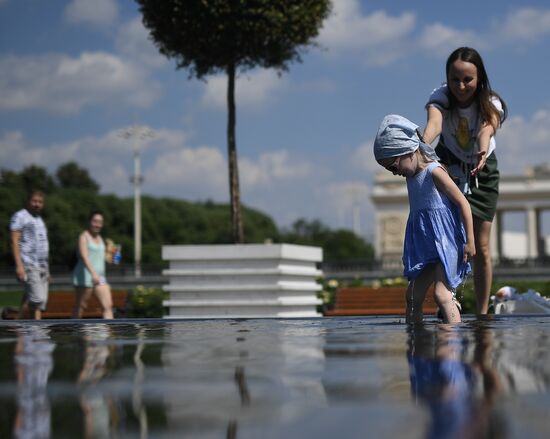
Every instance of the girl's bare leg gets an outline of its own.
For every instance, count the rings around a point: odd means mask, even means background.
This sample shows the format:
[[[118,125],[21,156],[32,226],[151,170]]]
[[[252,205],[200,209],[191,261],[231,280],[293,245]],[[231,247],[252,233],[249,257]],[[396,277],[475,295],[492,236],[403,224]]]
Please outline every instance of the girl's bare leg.
[[[406,292],[406,323],[421,323],[423,320],[423,304],[426,293],[428,289],[433,282],[434,276],[434,265],[430,265],[425,268],[422,271],[416,278],[409,282],[409,285]]]
[[[103,312],[103,319],[113,319],[112,303],[112,299],[111,290],[109,285],[97,285],[94,290],[96,296],[102,308]]]
[[[88,301],[91,296],[93,289],[85,287],[75,287],[76,295],[75,304],[73,309],[73,313],[72,318],[82,318],[82,312],[87,308]]]
[[[474,277],[474,289],[476,297],[476,310],[477,314],[487,314],[491,287],[492,285],[492,263],[490,251],[490,238],[492,222],[486,221],[474,216],[473,219],[475,244],[476,248],[476,254],[473,259]]]
[[[439,262],[435,267],[435,286],[434,297],[435,301],[442,313],[444,323],[457,323],[461,322],[460,312],[453,300],[452,294],[447,285],[444,270]]]

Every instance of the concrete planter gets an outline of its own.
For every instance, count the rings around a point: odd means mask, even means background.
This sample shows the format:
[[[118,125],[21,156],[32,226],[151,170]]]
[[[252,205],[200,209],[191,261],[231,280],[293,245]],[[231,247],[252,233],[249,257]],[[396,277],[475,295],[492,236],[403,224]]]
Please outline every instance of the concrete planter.
[[[322,248],[285,244],[237,244],[235,245],[211,245],[163,246],[162,258],[169,261],[169,268],[163,272],[170,282],[162,288],[170,293],[170,298],[163,303],[169,310],[169,315],[165,318],[242,318],[273,317],[296,318],[321,316],[315,309],[322,303],[316,296],[322,287],[315,280],[323,275],[316,265],[322,261]]]

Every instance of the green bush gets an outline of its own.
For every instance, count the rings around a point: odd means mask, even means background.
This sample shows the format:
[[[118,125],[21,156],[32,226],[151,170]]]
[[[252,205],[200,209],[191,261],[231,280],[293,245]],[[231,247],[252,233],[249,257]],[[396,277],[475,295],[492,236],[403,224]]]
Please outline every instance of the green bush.
[[[0,307],[16,307],[20,306],[23,294],[23,291],[2,291],[0,294]]]
[[[130,296],[127,311],[127,317],[134,318],[162,318],[166,313],[165,307],[163,305],[163,300],[168,299],[168,293],[159,288],[148,288],[141,286],[135,288]]]

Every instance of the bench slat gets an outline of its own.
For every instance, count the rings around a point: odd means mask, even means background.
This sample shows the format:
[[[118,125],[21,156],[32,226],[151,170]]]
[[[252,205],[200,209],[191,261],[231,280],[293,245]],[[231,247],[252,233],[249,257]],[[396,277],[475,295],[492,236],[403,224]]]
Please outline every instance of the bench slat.
[[[333,309],[324,311],[324,315],[329,316],[375,315],[405,315],[406,306],[405,299],[405,295],[406,287],[384,287],[380,288],[364,287],[348,287],[337,290]],[[433,287],[428,290],[424,303],[423,310],[425,314],[435,313],[437,309],[433,296]]]
[[[47,309],[42,312],[42,319],[68,319],[72,317],[72,313],[76,298],[75,291],[49,291]],[[87,307],[83,312],[82,318],[102,318],[102,308],[96,296],[92,295],[89,300]],[[124,290],[114,290],[112,293],[112,298],[113,310],[125,311],[128,298],[128,291]]]

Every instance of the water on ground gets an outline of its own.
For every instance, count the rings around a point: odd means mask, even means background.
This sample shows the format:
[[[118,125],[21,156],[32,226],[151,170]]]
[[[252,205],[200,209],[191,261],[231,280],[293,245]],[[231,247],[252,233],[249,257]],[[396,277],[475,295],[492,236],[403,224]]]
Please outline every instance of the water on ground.
[[[0,437],[51,438],[153,437],[158,438],[439,438],[547,438],[550,432],[550,316],[488,318],[480,321],[468,315],[462,324],[451,326],[431,322],[409,329],[399,317],[330,318],[295,320],[263,319],[235,320],[128,321],[75,323],[70,321],[0,323]]]

